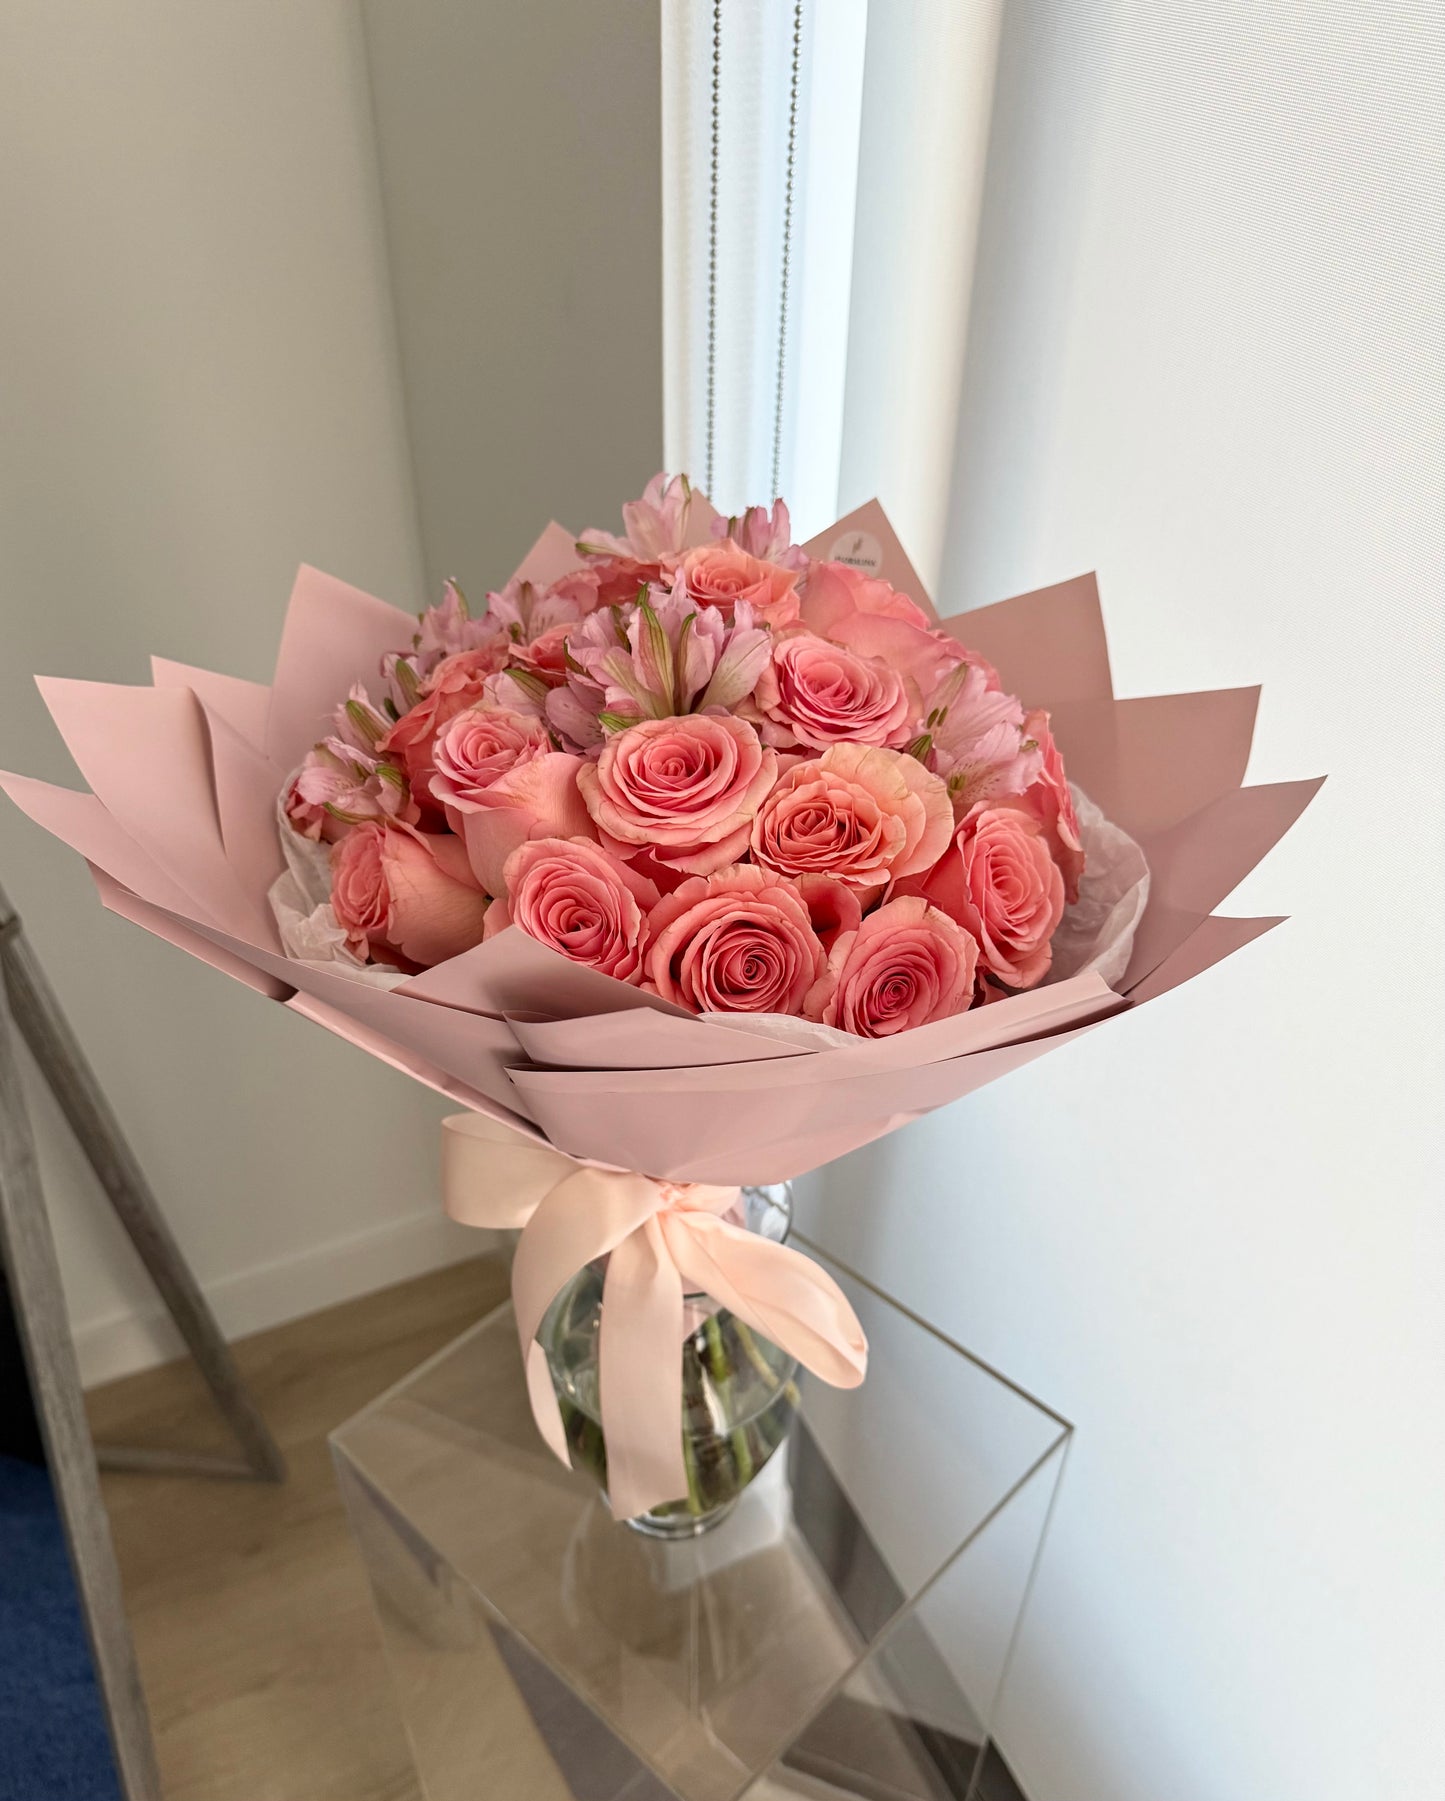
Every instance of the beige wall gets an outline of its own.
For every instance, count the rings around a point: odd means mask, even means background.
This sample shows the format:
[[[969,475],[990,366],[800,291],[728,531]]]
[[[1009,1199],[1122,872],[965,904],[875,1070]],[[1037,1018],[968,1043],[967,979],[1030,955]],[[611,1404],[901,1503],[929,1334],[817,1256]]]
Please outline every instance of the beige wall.
[[[535,41],[494,7],[485,45],[450,40],[467,8],[395,6],[373,43],[393,201],[425,217],[394,230],[426,532],[419,530],[362,20],[355,0],[132,0],[115,7],[4,0],[0,15],[0,765],[75,781],[30,680],[33,671],[140,681],[151,651],[265,679],[296,564],[305,558],[413,609],[445,567],[485,590],[555,508],[607,517],[655,464],[660,432],[657,211],[637,173],[656,152],[655,20],[644,7],[654,51],[609,65],[615,115],[593,116],[596,34],[589,7],[551,7]],[[436,1215],[434,1096],[100,910],[82,864],[6,806],[0,809],[0,872],[225,1325],[243,1331],[436,1263],[473,1243]],[[45,1168],[83,1364],[93,1377],[153,1356],[152,1300],[44,1096],[36,1095]],[[433,113],[457,109],[468,155],[449,166]],[[526,101],[541,90],[551,111],[544,144],[528,139]],[[567,172],[592,147],[593,184],[579,200]],[[436,282],[447,302],[435,316],[413,305]],[[581,134],[558,138],[570,106]]]
[[[409,425],[430,587],[455,574],[475,598],[502,581],[552,515],[574,530],[612,525],[622,500],[638,492],[660,466],[662,441],[660,63],[657,7],[646,0],[497,5],[471,0],[363,0]]]

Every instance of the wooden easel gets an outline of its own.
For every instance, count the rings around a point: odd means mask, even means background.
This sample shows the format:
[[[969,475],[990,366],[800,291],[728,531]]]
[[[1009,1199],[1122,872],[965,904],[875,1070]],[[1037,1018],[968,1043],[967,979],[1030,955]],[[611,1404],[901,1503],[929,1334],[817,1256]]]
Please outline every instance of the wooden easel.
[[[280,1481],[285,1476],[285,1460],[237,1372],[227,1343],[21,929],[21,922],[0,889],[0,1258],[6,1270],[56,1498],[65,1530],[125,1801],[162,1801],[154,1747],[99,1481],[98,1467]],[[92,1445],[11,1023],[13,1018],[240,1445],[241,1458]]]
[[[228,1345],[174,1237],[145,1176],[23,932],[22,923],[0,887],[0,962],[9,1013],[25,1042],[238,1443],[240,1459],[187,1451],[165,1451],[109,1446],[96,1448],[101,1467],[110,1469],[195,1474],[279,1481],[285,1476],[285,1460],[240,1377]],[[23,1097],[17,1087],[17,1105],[23,1109]],[[5,1054],[13,1062],[13,1043]]]

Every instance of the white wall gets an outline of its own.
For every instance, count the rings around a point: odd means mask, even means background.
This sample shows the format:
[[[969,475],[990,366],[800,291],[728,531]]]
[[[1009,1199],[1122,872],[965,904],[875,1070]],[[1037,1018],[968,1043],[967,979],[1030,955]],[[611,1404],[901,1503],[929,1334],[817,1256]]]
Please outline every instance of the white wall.
[[[418,530],[366,52],[357,0],[131,0],[123,7],[0,3],[0,554],[0,765],[76,782],[32,685],[32,671],[144,681],[150,651],[266,679],[296,564],[305,558],[412,609],[425,601],[424,559],[483,590],[506,573],[553,507],[593,506],[602,519],[655,468],[660,429],[656,183],[639,190],[633,145],[656,141],[656,17],[646,9],[653,61],[609,68],[618,115],[596,139],[593,235],[534,229],[585,147],[574,139],[540,157],[521,129],[529,94],[546,82],[554,109],[593,104],[588,32],[569,42],[554,13],[547,65],[516,68],[511,113],[498,112],[509,65],[453,69],[475,163],[504,170],[517,198],[457,176],[429,224],[475,260],[480,241],[495,249],[489,278],[516,303],[505,315],[454,291],[441,330],[473,313],[486,323],[450,343],[474,417],[452,422],[450,487],[440,485],[428,413],[420,414],[430,558]],[[0,809],[0,872],[224,1325],[248,1331],[475,1249],[476,1239],[437,1215],[436,1122],[447,1107],[417,1086],[101,911],[82,863],[7,807]],[[153,1299],[44,1095],[36,1094],[45,1170],[83,1367],[92,1379],[148,1360],[171,1341],[152,1330]],[[394,10],[385,56],[431,47],[454,8],[416,4]],[[575,305],[587,328],[523,418],[516,391],[554,348]],[[393,155],[429,138],[424,83],[388,118]],[[531,336],[515,291],[519,260],[538,302]],[[574,391],[583,353],[602,370],[596,390]],[[475,532],[454,530],[468,492],[475,497]],[[636,411],[621,412],[615,388],[631,379]],[[618,298],[619,271],[636,285],[635,310]],[[606,307],[584,303],[588,284],[606,292]],[[555,450],[580,432],[588,453]],[[469,75],[489,104],[466,103]]]
[[[1200,981],[827,1172],[810,1218],[823,1238],[1076,1422],[1077,1434],[1003,1715],[1002,1743],[1034,1801],[1426,1801],[1445,1792],[1445,1542],[1442,1365],[1445,838],[1438,793],[1445,752],[1441,588],[1445,487],[1440,14],[1407,7],[1021,3],[1004,9],[942,601],[946,612],[1097,567],[1122,693],[1264,681],[1253,779],[1331,774],[1304,820],[1234,898],[1234,912],[1291,912],[1289,923]]]

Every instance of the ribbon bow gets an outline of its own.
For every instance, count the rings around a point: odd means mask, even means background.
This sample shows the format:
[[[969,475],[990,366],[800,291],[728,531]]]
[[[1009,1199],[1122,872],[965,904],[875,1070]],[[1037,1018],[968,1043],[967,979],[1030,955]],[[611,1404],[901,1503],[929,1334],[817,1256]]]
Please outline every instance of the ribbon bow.
[[[562,1462],[570,1459],[545,1354],[535,1337],[550,1304],[567,1282],[591,1260],[608,1254],[599,1349],[599,1383],[610,1501],[615,1517],[627,1518],[687,1493],[681,1424],[685,1288],[705,1293],[834,1387],[857,1387],[866,1373],[867,1343],[855,1313],[836,1282],[811,1259],[724,1219],[740,1198],[740,1188],[676,1183],[582,1161],[472,1112],[444,1120],[443,1189],[446,1212],[464,1225],[521,1230],[511,1281],[532,1410],[545,1442]]]

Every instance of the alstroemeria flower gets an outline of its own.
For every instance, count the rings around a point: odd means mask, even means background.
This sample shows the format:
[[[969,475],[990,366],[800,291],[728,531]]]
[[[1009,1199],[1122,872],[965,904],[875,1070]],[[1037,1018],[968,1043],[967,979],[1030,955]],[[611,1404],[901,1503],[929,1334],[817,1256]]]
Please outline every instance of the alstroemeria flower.
[[[719,515],[704,496],[694,489],[684,474],[669,478],[661,472],[649,482],[641,498],[623,506],[624,535],[619,536],[590,527],[578,540],[578,550],[587,555],[615,556],[666,565],[692,546],[706,542],[712,535],[714,522]]]
[[[293,830],[314,842],[335,843],[363,821],[395,820],[412,826],[421,817],[406,778],[398,767],[335,735],[314,746],[291,783],[284,802],[284,813]]]
[[[419,628],[407,661],[419,680],[424,681],[442,660],[459,652],[477,649],[498,635],[496,626],[488,616],[472,617],[464,595],[455,580],[445,582],[442,602],[424,611],[419,617]]]
[[[753,557],[802,574],[808,570],[810,559],[802,547],[792,544],[790,515],[785,500],[775,499],[771,512],[759,504],[749,508],[742,515],[727,519],[716,518],[711,529],[714,538],[728,538]]]
[[[982,802],[1022,794],[1039,775],[1044,761],[1038,741],[1026,734],[1023,709],[1017,698],[989,684],[988,665],[960,663],[936,689],[914,750],[946,783],[958,817]]]
[[[516,578],[502,589],[488,593],[488,618],[515,646],[527,645],[559,626],[572,625],[595,610],[598,603],[598,576],[588,568],[579,568],[547,586]]]
[[[582,735],[589,724],[614,732],[644,719],[663,719],[695,712],[733,708],[750,694],[770,656],[771,635],[755,624],[750,606],[740,600],[730,624],[715,607],[694,607],[683,591],[652,588],[632,606],[598,611],[572,632],[567,644],[571,675],[566,686],[547,698],[547,718],[565,741],[583,747],[597,739]]]

